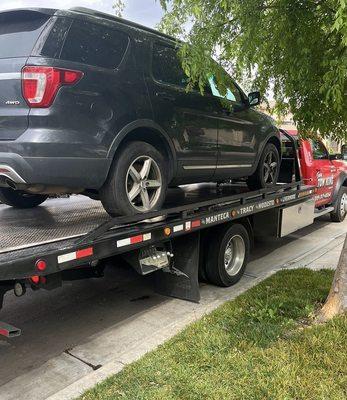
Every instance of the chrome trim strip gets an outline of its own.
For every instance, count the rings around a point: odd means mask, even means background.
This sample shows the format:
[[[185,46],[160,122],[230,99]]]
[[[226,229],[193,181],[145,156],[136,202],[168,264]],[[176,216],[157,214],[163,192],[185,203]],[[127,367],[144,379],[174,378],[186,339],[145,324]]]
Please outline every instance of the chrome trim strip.
[[[208,166],[204,165],[188,166],[183,166],[183,169],[188,170],[210,169],[222,169],[227,168],[225,169],[238,168],[250,168],[253,166],[250,164],[242,164],[238,165],[226,165]]]
[[[15,183],[26,183],[24,179],[11,167],[5,164],[0,164],[0,172],[0,176],[4,176],[10,179],[11,180]],[[5,171],[1,171],[2,170],[7,170]]]
[[[238,165],[219,165],[218,164],[217,169],[230,168],[248,168],[252,167],[252,164],[242,164]]]
[[[21,79],[21,73],[13,72],[15,73],[0,73],[0,80],[8,80]]]
[[[187,170],[191,170],[206,169],[214,169],[217,167],[215,166],[198,165],[194,166],[183,166],[183,169]]]

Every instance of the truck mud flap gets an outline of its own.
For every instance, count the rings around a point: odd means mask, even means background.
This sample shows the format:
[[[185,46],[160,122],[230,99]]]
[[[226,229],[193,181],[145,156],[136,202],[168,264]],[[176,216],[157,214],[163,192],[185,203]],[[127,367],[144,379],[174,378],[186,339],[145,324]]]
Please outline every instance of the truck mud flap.
[[[200,233],[198,232],[187,236],[176,238],[173,242],[173,247],[174,261],[170,267],[161,270],[155,273],[155,288],[156,292],[163,295],[190,301],[198,303],[200,300],[200,296],[198,275],[199,265],[200,241]]]
[[[21,334],[21,330],[5,322],[0,321],[0,337],[3,336],[7,338],[11,338],[20,336]],[[14,287],[13,286],[9,284],[7,285],[0,285],[0,310],[1,310],[3,306],[4,297],[5,293],[10,290]]]

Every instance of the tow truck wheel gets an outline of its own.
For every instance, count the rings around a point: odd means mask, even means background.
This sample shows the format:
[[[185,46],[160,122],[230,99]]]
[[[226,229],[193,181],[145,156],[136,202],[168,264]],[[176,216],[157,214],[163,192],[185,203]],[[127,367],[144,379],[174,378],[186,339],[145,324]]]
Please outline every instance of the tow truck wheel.
[[[47,195],[33,194],[28,193],[21,191],[17,191],[11,188],[0,188],[0,202],[13,207],[23,209],[34,208],[38,206],[44,202],[48,197]]]
[[[248,261],[250,250],[250,242],[249,235],[245,227],[240,224],[234,224],[216,228],[216,229],[210,232],[212,239],[208,248],[205,267],[206,277],[209,282],[218,286],[227,287],[237,283],[242,277]]]
[[[330,215],[333,222],[340,222],[344,221],[345,218],[347,213],[347,188],[345,187],[341,187],[337,198],[334,207],[334,211],[332,211]]]

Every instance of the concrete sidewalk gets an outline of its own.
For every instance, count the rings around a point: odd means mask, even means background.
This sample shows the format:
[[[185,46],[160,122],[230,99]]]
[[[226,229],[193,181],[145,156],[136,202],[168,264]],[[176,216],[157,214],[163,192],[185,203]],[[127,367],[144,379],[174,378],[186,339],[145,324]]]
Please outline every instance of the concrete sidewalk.
[[[41,339],[44,350],[46,340],[51,341],[53,345],[62,340],[62,334],[68,335],[73,327],[66,313],[69,311],[76,324],[75,330],[89,330],[93,320],[96,324],[100,323],[101,327],[85,338],[80,334],[78,343],[65,349],[34,368],[29,368],[0,387],[0,400],[44,399],[57,400],[73,399],[105,378],[120,371],[125,365],[135,360],[176,334],[188,324],[196,320],[225,302],[234,298],[280,269],[304,267],[313,268],[336,268],[347,229],[347,221],[342,224],[332,224],[324,218],[314,225],[278,241],[264,240],[257,242],[253,257],[242,280],[236,285],[230,288],[220,288],[205,284],[201,285],[201,304],[189,303],[181,300],[165,298],[154,293],[151,286],[143,278],[134,280],[124,276],[122,289],[112,287],[109,282],[107,298],[101,304],[95,305],[95,297],[83,299],[79,296],[85,295],[85,286],[81,286],[81,291],[77,297],[81,304],[76,304],[76,291],[74,301],[66,302],[65,318],[58,322],[50,314],[56,312],[54,308],[59,300],[64,306],[64,300],[58,292],[51,294],[51,305],[41,313],[47,317],[42,321],[28,322],[28,341],[30,336],[30,330],[36,333],[35,343],[25,341],[26,330],[21,347],[28,348],[34,353]],[[16,364],[9,350],[6,361],[15,368]],[[108,325],[103,323],[103,318],[108,319],[111,312],[111,318]],[[50,333],[54,336],[40,337],[41,333]],[[18,359],[18,370],[22,372],[22,363]],[[88,289],[92,291],[91,283],[83,283]],[[17,355],[15,346],[13,346],[13,357]],[[33,310],[37,303],[33,298]],[[0,343],[0,351],[5,350]],[[115,321],[112,325],[112,315]]]
[[[345,239],[345,235],[341,235],[341,236],[333,240],[328,244],[298,259],[294,259],[293,261],[289,263],[284,265],[283,268],[307,268],[315,270],[326,269],[331,269],[335,270],[338,264],[341,253]]]

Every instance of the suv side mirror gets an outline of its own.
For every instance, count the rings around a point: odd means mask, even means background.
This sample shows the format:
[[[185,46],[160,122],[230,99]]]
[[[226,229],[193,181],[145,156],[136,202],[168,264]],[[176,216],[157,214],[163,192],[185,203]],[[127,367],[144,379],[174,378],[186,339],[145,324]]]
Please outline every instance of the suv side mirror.
[[[248,97],[248,101],[250,106],[255,106],[260,104],[261,100],[261,96],[259,91],[255,91],[257,92],[253,92],[249,93]]]

